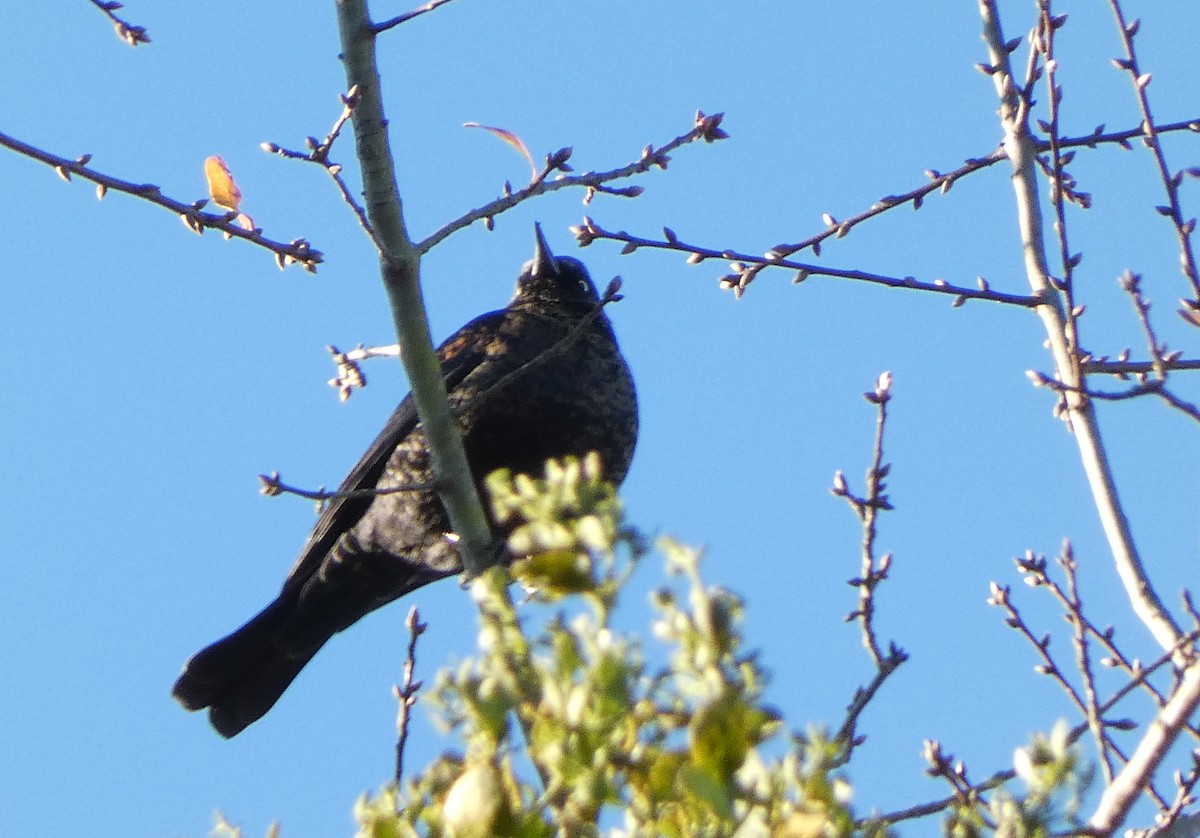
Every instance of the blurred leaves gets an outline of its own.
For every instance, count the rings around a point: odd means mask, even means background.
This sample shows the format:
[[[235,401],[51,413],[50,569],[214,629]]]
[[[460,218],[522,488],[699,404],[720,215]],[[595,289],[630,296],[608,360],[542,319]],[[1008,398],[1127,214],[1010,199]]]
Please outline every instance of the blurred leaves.
[[[893,823],[943,811],[942,833],[953,838],[1041,838],[1079,832],[1078,803],[1091,778],[1065,722],[1014,753],[1015,776],[1025,788],[1021,795],[1005,784],[968,785],[964,768],[932,741],[925,746],[931,774],[951,780],[957,793],[938,804],[871,818],[856,818],[847,767],[852,752],[846,741],[818,726],[784,737],[781,715],[761,701],[767,675],[741,638],[744,605],[737,595],[702,580],[700,551],[665,537],[656,542],[671,582],[652,593],[653,636],[666,646],[668,664],[653,670],[647,666],[640,637],[616,632],[611,621],[625,585],[647,549],[643,536],[624,523],[620,499],[603,477],[598,457],[548,462],[541,478],[496,471],[486,481],[495,520],[509,531],[508,548],[519,557],[510,571],[495,565],[472,581],[471,592],[480,610],[479,655],[438,673],[433,699],[440,719],[463,746],[462,752],[446,752],[415,778],[360,798],[354,807],[358,838],[536,838],[562,836],[789,838],[889,838]],[[514,578],[531,589],[532,608],[518,610],[508,592]],[[538,605],[555,610],[539,616]]]
[[[481,612],[480,655],[437,677],[436,700],[442,721],[460,737],[466,753],[446,753],[398,793],[393,787],[360,802],[356,810],[361,836],[596,835],[606,823],[610,834],[633,836],[786,836],[849,835],[855,832],[848,781],[835,768],[840,747],[819,734],[782,742],[779,714],[761,703],[766,675],[741,645],[742,601],[727,590],[705,585],[699,571],[701,552],[665,538],[657,543],[674,581],[653,594],[654,635],[668,646],[670,664],[654,671],[646,665],[640,638],[616,632],[610,622],[622,590],[646,548],[642,536],[624,524],[619,499],[603,478],[597,457],[548,463],[542,478],[496,472],[486,480],[496,521],[509,528],[508,548],[522,557],[513,564],[511,576],[533,589],[533,601],[557,609],[537,626],[508,597],[509,574],[497,567],[475,579],[471,588]],[[771,741],[786,757],[769,762],[759,750]],[[870,827],[863,834],[884,834],[883,827]]]

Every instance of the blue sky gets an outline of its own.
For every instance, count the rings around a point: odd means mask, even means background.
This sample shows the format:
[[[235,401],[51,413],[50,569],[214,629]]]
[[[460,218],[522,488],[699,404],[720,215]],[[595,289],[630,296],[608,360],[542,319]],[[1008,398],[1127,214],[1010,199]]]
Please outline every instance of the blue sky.
[[[419,237],[525,179],[528,166],[503,143],[462,123],[496,124],[518,133],[537,157],[569,144],[577,171],[613,168],[689,129],[694,111],[725,112],[729,141],[683,148],[635,201],[560,191],[449,238],[422,265],[432,330],[439,341],[476,314],[504,305],[540,220],[555,251],[583,258],[600,285],[619,273],[626,298],[609,310],[640,390],[643,434],[623,495],[636,525],[707,547],[706,576],[747,598],[747,635],[774,675],[769,697],[793,726],[841,722],[843,707],[872,671],[844,614],[853,608],[859,532],[851,512],[827,490],[838,468],[861,490],[875,415],[861,397],[884,369],[895,375],[888,453],[895,513],[885,516],[879,546],[895,553],[893,577],[879,592],[880,632],[913,654],[862,720],[868,740],[850,769],[860,812],[892,809],[942,796],[947,789],[922,776],[921,740],[936,737],[979,777],[1011,764],[1012,750],[1071,710],[986,599],[990,579],[1017,585],[1021,604],[1044,630],[1062,631],[1059,615],[1016,577],[1011,559],[1028,548],[1052,556],[1069,536],[1081,563],[1084,599],[1097,622],[1113,622],[1132,657],[1158,653],[1123,601],[1071,439],[1024,371],[1049,368],[1039,320],[1026,311],[818,278],[797,287],[767,272],[738,300],[716,286],[722,267],[601,242],[578,252],[567,229],[586,212],[603,226],[653,237],[666,224],[688,241],[755,252],[820,231],[822,212],[843,218],[994,148],[1000,138],[975,5],[961,2],[572,3],[456,1],[381,38],[381,71],[409,227]],[[254,220],[275,238],[306,237],[327,256],[317,275],[278,270],[268,253],[210,232],[198,238],[162,209],[60,180],[42,164],[0,151],[6,395],[0,423],[6,545],[0,565],[1,834],[34,837],[82,823],[91,835],[206,835],[218,808],[253,837],[278,818],[288,838],[350,834],[352,801],[391,776],[395,683],[403,657],[405,605],[389,607],[331,642],[264,721],[227,743],[168,697],[185,657],[238,625],[272,598],[314,518],[308,502],[260,497],[255,475],[275,469],[296,485],[336,484],[407,389],[396,363],[373,361],[368,389],[339,405],[324,346],[391,343],[391,327],[370,245],[320,170],[262,153],[264,140],[295,148],[329,130],[344,86],[332,3],[129,4],[123,13],[149,30],[153,44],[128,49],[87,2],[14,8],[0,34],[0,130],[67,157],[90,151],[96,168],[188,200],[204,197],[203,159],[219,153],[233,170]],[[1195,357],[1196,336],[1171,311],[1185,289],[1149,154],[1110,147],[1080,154],[1071,170],[1096,204],[1068,215],[1086,313],[1083,342],[1099,354],[1144,344],[1115,279],[1127,268],[1142,272],[1165,340]],[[822,264],[1025,291],[1007,167],[995,165],[924,205],[890,212],[823,248]],[[1138,543],[1167,602],[1195,580],[1200,452],[1193,423],[1146,401],[1102,406],[1101,422]],[[1121,47],[1106,12],[1063,7],[1072,14],[1059,40],[1066,133],[1132,127],[1140,120],[1127,78],[1108,63]],[[1126,13],[1144,20],[1138,44],[1158,120],[1199,117],[1196,10],[1185,0],[1130,1]],[[473,607],[450,581],[411,596],[431,626],[420,647],[420,678],[473,652]],[[647,561],[623,618],[631,630],[647,630],[646,590],[663,580],[661,565]],[[445,747],[420,710],[407,764],[419,767]],[[1034,3],[1001,3],[1008,38],[1024,35],[1034,21]],[[1174,169],[1200,163],[1195,134],[1164,142]],[[356,177],[349,135],[332,154]],[[407,4],[375,3],[378,19],[407,11]]]

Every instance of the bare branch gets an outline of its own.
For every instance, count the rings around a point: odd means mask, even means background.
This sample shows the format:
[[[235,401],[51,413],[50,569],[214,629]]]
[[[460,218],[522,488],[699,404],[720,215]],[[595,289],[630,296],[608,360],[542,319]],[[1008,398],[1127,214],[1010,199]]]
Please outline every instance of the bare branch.
[[[503,390],[515,381],[566,350],[580,338],[602,312],[605,306],[622,298],[618,292],[622,284],[621,277],[614,277],[609,283],[601,297],[591,310],[580,319],[565,336],[533,358],[503,376],[476,397],[476,406],[483,403]]]
[[[478,575],[489,563],[490,527],[466,457],[460,433],[451,418],[441,364],[433,349],[420,280],[420,252],[409,239],[390,146],[376,55],[377,39],[365,0],[341,0],[337,4],[338,29],[348,90],[360,92],[352,114],[368,219],[380,243],[382,278],[402,352],[400,357],[410,381],[413,401],[425,434],[441,500],[446,508],[452,530],[459,535],[457,549],[468,575]]]
[[[1126,270],[1120,280],[1121,287],[1129,296],[1147,342],[1148,352],[1155,375],[1161,380],[1165,380],[1167,376],[1167,371],[1163,364],[1163,359],[1166,354],[1166,347],[1158,339],[1154,328],[1149,317],[1151,305],[1141,292],[1141,276]]]
[[[697,264],[707,259],[730,260],[729,269],[734,272],[721,277],[722,288],[732,289],[737,294],[745,289],[760,271],[767,268],[784,268],[795,272],[794,283],[802,282],[812,276],[827,276],[860,281],[892,287],[926,291],[953,296],[955,306],[970,298],[1030,308],[1039,306],[1040,297],[1009,294],[992,290],[984,280],[980,279],[977,287],[954,285],[943,280],[923,281],[910,277],[896,277],[855,270],[838,269],[782,258],[773,250],[762,256],[730,250],[715,250],[685,243],[668,228],[664,228],[664,239],[639,238],[624,231],[615,232],[603,229],[590,217],[585,216],[581,224],[571,228],[581,246],[587,246],[597,240],[625,241],[624,255],[643,247],[689,253],[688,263]]]
[[[347,401],[353,390],[366,387],[366,378],[358,362],[377,357],[399,357],[401,348],[398,344],[376,347],[365,347],[360,343],[354,350],[343,354],[336,346],[328,345],[326,348],[331,354],[337,369],[335,377],[326,383],[338,389],[340,401]]]
[[[1156,706],[1160,708],[1166,703],[1166,699],[1148,679],[1157,671],[1165,667],[1175,659],[1181,651],[1191,646],[1200,636],[1200,631],[1194,630],[1180,637],[1180,642],[1173,648],[1165,652],[1149,665],[1143,665],[1138,660],[1130,661],[1113,646],[1107,633],[1095,636],[1103,639],[1103,643],[1114,659],[1111,663],[1118,665],[1130,675],[1130,680],[1105,701],[1099,709],[1104,714],[1137,688],[1145,689],[1154,699]],[[1200,739],[1200,729],[1190,726],[1190,732],[1194,738]]]
[[[263,474],[258,475],[261,484],[260,493],[272,497],[284,494],[290,494],[323,503],[335,499],[350,499],[369,498],[405,492],[422,491],[431,491],[438,488],[436,482],[426,483],[407,483],[380,488],[362,489],[347,491],[308,490],[291,486],[282,482],[278,471],[273,471],[269,475]]]
[[[668,155],[676,149],[699,140],[711,143],[729,136],[720,127],[723,118],[722,114],[707,115],[698,111],[693,129],[677,137],[658,149],[647,145],[639,159],[619,168],[599,173],[591,172],[580,175],[564,175],[553,180],[547,178],[555,171],[561,171],[571,150],[563,149],[548,156],[544,167],[528,186],[514,192],[506,183],[504,196],[469,212],[446,225],[415,245],[417,252],[423,253],[454,233],[482,219],[490,227],[491,219],[534,196],[567,188],[586,188],[589,196],[600,191],[625,197],[636,197],[641,194],[641,187],[633,186],[620,190],[605,188],[605,184],[644,173],[655,167],[666,169],[670,159]]]
[[[1149,315],[1151,304],[1141,293],[1141,276],[1127,270],[1121,279],[1121,287],[1129,295],[1146,339],[1151,368],[1157,378],[1154,382],[1144,380],[1145,376],[1139,376],[1143,381],[1143,385],[1160,397],[1175,409],[1200,422],[1200,410],[1194,405],[1172,394],[1165,385],[1170,369],[1168,362],[1177,359],[1181,352],[1168,352],[1165,344],[1159,340]],[[1150,387],[1151,383],[1159,386]]]
[[[1090,620],[1084,612],[1078,595],[1062,588],[1047,572],[1045,559],[1028,550],[1024,557],[1017,559],[1018,570],[1024,575],[1026,583],[1050,593],[1064,610],[1069,623],[1082,630],[1104,649],[1108,656],[1100,661],[1102,665],[1119,669],[1130,675],[1130,680],[1096,709],[1101,716],[1118,703],[1135,688],[1142,687],[1160,709],[1167,699],[1149,680],[1150,675],[1171,661],[1178,651],[1186,648],[1198,638],[1196,629],[1181,637],[1177,645],[1148,666],[1127,657],[1115,643],[1115,630],[1110,626],[1102,629]],[[1200,741],[1200,729],[1189,726],[1189,733]],[[1185,608],[1190,598],[1185,594]]]
[[[1170,360],[1161,359],[1157,362],[1120,360],[1112,361],[1107,358],[1102,357],[1082,361],[1080,365],[1081,371],[1086,374],[1097,374],[1112,375],[1122,377],[1130,375],[1144,375],[1153,371],[1160,366],[1165,371],[1191,371],[1200,370],[1200,359],[1185,359],[1181,358]]]
[[[1012,600],[1010,586],[992,582],[988,604],[1003,608],[1006,614],[1005,623],[1024,637],[1037,651],[1043,662],[1034,668],[1037,673],[1052,678],[1066,694],[1076,708],[1086,716],[1088,711],[1085,703],[1049,651],[1051,638],[1048,633],[1038,637],[1029,626]],[[1018,566],[1025,570],[1018,559]]]
[[[1200,422],[1200,407],[1177,396],[1169,391],[1167,388],[1163,387],[1157,391],[1157,395],[1175,409],[1187,415],[1198,422]]]
[[[275,254],[277,264],[282,268],[292,263],[299,264],[311,273],[315,273],[317,265],[323,261],[323,255],[304,239],[297,239],[287,243],[272,240],[262,236],[262,230],[258,228],[248,230],[234,222],[239,213],[232,211],[219,214],[201,211],[209,199],[204,199],[193,202],[183,202],[163,195],[160,188],[152,184],[129,182],[97,171],[88,166],[92,155],[86,154],[72,160],[58,156],[0,133],[0,145],[50,166],[65,180],[69,181],[73,175],[97,183],[97,194],[101,199],[110,190],[121,192],[163,207],[179,215],[187,228],[201,234],[205,228],[220,230],[228,238],[238,238],[269,250]]]
[[[871,821],[891,824],[941,813],[956,802],[968,802],[1016,777],[1016,772],[1011,769],[996,772],[984,781],[972,784],[966,781],[965,767],[951,765],[953,757],[942,754],[940,744],[936,742],[926,742],[926,758],[931,764],[930,774],[951,778],[955,793],[950,796],[859,821],[859,827]],[[1146,680],[1150,675],[1169,664],[1180,650],[1196,641],[1198,632],[1192,632],[1182,638],[1178,646],[1169,650],[1148,666],[1138,668],[1127,684],[1097,708],[1101,714],[1107,713],[1121,700],[1140,686],[1146,686]],[[1089,730],[1089,725],[1085,722],[1071,729],[1068,741],[1074,743]]]
[[[1122,391],[1102,391],[1082,386],[1073,386],[1065,384],[1036,371],[1030,370],[1027,374],[1035,386],[1045,387],[1063,395],[1071,394],[1101,401],[1122,401],[1151,395],[1160,397],[1172,407],[1200,423],[1200,408],[1170,392],[1162,379],[1147,380]]]
[[[386,260],[388,256],[382,243],[371,224],[365,210],[353,196],[341,175],[342,165],[329,160],[329,154],[342,129],[351,118],[359,97],[359,89],[357,85],[339,97],[344,107],[329,133],[319,142],[313,137],[307,137],[308,152],[290,150],[272,142],[261,143],[263,150],[286,158],[315,163],[321,167],[335,184],[343,200],[354,213],[361,227],[373,244],[380,257]]]
[[[400,25],[410,20],[432,11],[452,1],[450,0],[430,0],[427,3],[409,12],[397,16],[386,21],[374,24],[373,29],[376,34],[380,33]]]
[[[396,758],[394,780],[398,789],[402,785],[404,753],[408,736],[411,709],[417,699],[417,694],[422,685],[422,681],[414,681],[416,647],[419,638],[429,626],[421,621],[417,607],[411,606],[405,624],[410,636],[401,684],[393,688],[393,693],[398,702]]]
[[[1120,501],[1090,399],[1080,391],[1082,381],[1077,354],[1069,344],[1063,302],[1050,279],[1046,261],[1041,212],[1037,194],[1036,169],[1036,146],[1029,132],[1027,104],[1015,87],[995,0],[979,1],[984,36],[995,71],[991,74],[999,98],[1005,148],[1013,168],[1013,179],[1027,276],[1033,290],[1044,302],[1036,309],[1043,321],[1059,381],[1067,388],[1065,399],[1066,415],[1080,451],[1081,459],[1120,578],[1135,612],[1163,648],[1173,648],[1182,632],[1155,592],[1139,556],[1127,518]]]
[[[1200,312],[1200,280],[1190,235],[1195,227],[1195,219],[1184,220],[1177,190],[1182,180],[1182,172],[1174,174],[1170,172],[1159,138],[1160,131],[1155,125],[1148,98],[1147,89],[1151,81],[1151,74],[1140,69],[1135,50],[1134,42],[1140,22],[1127,23],[1119,0],[1109,0],[1125,50],[1125,59],[1114,59],[1115,66],[1129,73],[1143,118],[1142,126],[1143,141],[1153,154],[1167,198],[1167,204],[1156,208],[1161,215],[1171,219],[1179,243],[1181,268],[1192,287],[1195,298],[1184,303],[1193,313]]]
[[[926,197],[935,192],[946,194],[959,179],[1008,159],[1006,151],[1001,147],[982,157],[967,158],[962,165],[946,173],[930,168],[924,172],[929,182],[906,192],[888,194],[867,209],[847,218],[839,220],[827,213],[824,219],[826,229],[799,242],[776,244],[770,251],[782,260],[800,251],[811,248],[819,257],[823,241],[832,238],[842,238],[861,223],[899,207],[911,204],[914,210],[921,209]],[[1058,149],[1088,148],[1094,149],[1100,145],[1115,144],[1128,148],[1130,139],[1142,136],[1140,127],[1108,133],[1101,124],[1090,135],[1058,139]],[[1200,132],[1200,117],[1197,118],[1158,126],[1159,133],[1185,131]],[[1037,153],[1043,154],[1051,150],[1051,142],[1034,140]],[[696,248],[692,251],[699,257],[711,252],[720,253],[731,252],[724,248],[707,249]]]
[[[1200,763],[1197,759],[1197,755],[1193,752],[1193,765],[1186,775],[1176,772],[1177,791],[1174,800],[1156,818],[1155,826],[1149,830],[1131,830],[1126,833],[1131,838],[1184,838],[1189,835],[1195,836],[1200,825],[1200,814],[1195,813],[1183,818],[1183,810],[1194,803],[1193,791],[1200,780]],[[1183,828],[1178,830],[1172,829],[1177,824]]]
[[[872,463],[866,473],[866,497],[860,498],[849,490],[844,475],[839,471],[835,475],[832,493],[845,499],[854,511],[862,524],[861,566],[860,575],[848,583],[859,589],[859,601],[857,610],[848,615],[847,620],[856,619],[860,622],[864,645],[877,669],[883,669],[884,661],[874,627],[874,592],[879,583],[887,578],[891,562],[890,552],[877,560],[875,553],[878,514],[894,509],[885,493],[886,487],[884,480],[890,472],[891,465],[883,463],[883,444],[892,379],[890,371],[881,374],[873,392],[865,393],[864,397],[878,408]]]
[[[1099,703],[1091,661],[1088,625],[1083,617],[1083,605],[1078,586],[1077,565],[1070,542],[1066,541],[1058,561],[1064,571],[1067,581],[1067,594],[1066,617],[1073,630],[1072,635],[1076,653],[1076,669],[1083,680],[1083,694],[1086,704],[1086,718],[1100,755],[1106,783],[1110,783],[1113,778],[1113,768],[1108,746],[1111,742],[1104,728],[1104,721],[1099,709]]]
[[[1065,171],[1066,157],[1060,145],[1059,128],[1059,114],[1062,92],[1055,81],[1058,63],[1054,56],[1054,36],[1064,19],[1056,19],[1051,15],[1049,0],[1039,0],[1039,20],[1032,39],[1033,47],[1030,51],[1026,85],[1027,91],[1021,99],[1028,100],[1037,81],[1039,56],[1044,59],[1044,76],[1048,103],[1049,119],[1038,123],[1047,136],[1050,149],[1050,163],[1040,166],[1049,179],[1051,203],[1056,216],[1053,228],[1058,239],[1060,261],[1063,273],[1060,280],[1050,279],[1062,295],[1066,343],[1074,355],[1079,355],[1078,319],[1084,310],[1075,303],[1073,278],[1074,270],[1081,258],[1081,254],[1072,254],[1069,248],[1065,209],[1067,200],[1072,197],[1084,206],[1090,206],[1090,197],[1082,200],[1074,188],[1074,181]]]
[[[150,44],[151,40],[145,28],[130,23],[115,14],[116,11],[122,8],[123,4],[114,0],[90,0],[99,10],[107,16],[112,23],[118,37],[132,47],[136,47],[141,43]]]
[[[845,499],[860,520],[862,528],[861,569],[859,577],[850,580],[849,584],[858,588],[859,600],[857,609],[847,616],[847,620],[858,619],[862,634],[863,644],[877,669],[871,684],[857,690],[847,710],[846,717],[834,739],[845,744],[841,760],[847,763],[862,739],[855,734],[859,718],[884,682],[909,656],[893,642],[889,643],[886,655],[881,651],[874,624],[875,603],[874,596],[876,588],[888,575],[892,557],[890,552],[877,560],[875,553],[878,513],[893,509],[885,493],[886,485],[884,481],[892,466],[883,463],[883,443],[887,417],[887,405],[891,397],[892,375],[886,372],[880,375],[872,392],[864,393],[864,397],[878,408],[872,462],[866,473],[867,494],[864,498],[857,497],[849,490],[844,475],[839,471],[835,475],[832,493]]]
[[[889,647],[888,654],[879,660],[876,672],[869,684],[856,690],[854,697],[846,709],[846,716],[834,739],[842,742],[846,745],[840,762],[848,762],[854,750],[864,740],[857,733],[857,724],[862,714],[887,679],[910,657],[893,643]]]
[[[1097,807],[1089,821],[1089,826],[1099,834],[1110,835],[1121,826],[1143,789],[1148,787],[1155,772],[1200,702],[1200,663],[1193,658],[1186,668],[1175,692],[1146,731],[1126,766],[1106,788]]]

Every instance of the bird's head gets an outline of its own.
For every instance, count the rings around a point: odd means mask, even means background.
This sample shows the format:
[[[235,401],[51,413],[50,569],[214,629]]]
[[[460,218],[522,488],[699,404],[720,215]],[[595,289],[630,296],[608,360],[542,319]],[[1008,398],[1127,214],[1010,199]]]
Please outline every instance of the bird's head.
[[[570,308],[589,309],[599,301],[598,292],[585,267],[579,260],[569,257],[555,257],[550,250],[539,224],[535,224],[536,241],[534,258],[525,264],[517,281],[514,298],[510,304],[564,305]]]

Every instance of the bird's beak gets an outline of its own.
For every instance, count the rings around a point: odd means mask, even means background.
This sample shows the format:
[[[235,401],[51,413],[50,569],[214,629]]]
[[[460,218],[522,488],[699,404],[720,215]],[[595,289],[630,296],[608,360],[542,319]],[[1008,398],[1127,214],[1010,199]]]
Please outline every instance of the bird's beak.
[[[557,263],[546,241],[539,223],[535,223],[535,252],[533,260],[532,277],[557,276],[559,272]]]

